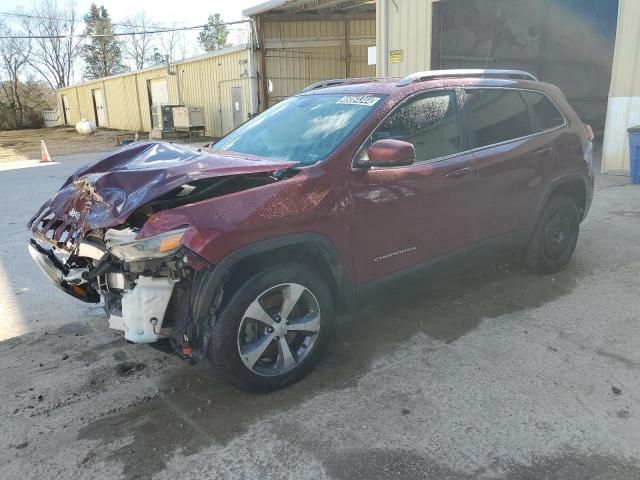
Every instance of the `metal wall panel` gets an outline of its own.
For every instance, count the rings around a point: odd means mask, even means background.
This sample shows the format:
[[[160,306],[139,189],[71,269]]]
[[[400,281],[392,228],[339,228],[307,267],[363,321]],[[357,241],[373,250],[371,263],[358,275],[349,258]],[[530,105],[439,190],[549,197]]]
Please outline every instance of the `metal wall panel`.
[[[308,20],[298,21],[270,19],[263,22],[264,39],[267,46],[267,75],[273,86],[273,91],[269,96],[270,106],[285,98],[298,93],[309,84],[322,80],[348,77],[375,76],[375,66],[367,65],[367,47],[375,45],[375,19],[348,20],[348,26],[345,20]],[[348,71],[347,66],[346,32],[348,32],[350,61]]]
[[[399,5],[391,0],[387,2],[388,35],[387,52],[402,50],[402,61],[398,63],[388,63],[388,76],[403,76],[412,72],[428,69],[431,64],[432,0],[401,0]],[[378,60],[377,73],[381,74],[381,62],[388,62],[388,58],[382,58],[383,49],[379,44],[378,49]],[[382,0],[377,0],[377,13],[381,8]],[[384,27],[380,24],[379,31]],[[379,12],[376,18],[380,19]]]
[[[618,22],[611,84],[604,138],[602,172],[622,172],[626,173],[630,171],[627,129],[631,126],[640,125],[640,30],[637,25],[640,17],[640,3],[636,0],[620,0]]]

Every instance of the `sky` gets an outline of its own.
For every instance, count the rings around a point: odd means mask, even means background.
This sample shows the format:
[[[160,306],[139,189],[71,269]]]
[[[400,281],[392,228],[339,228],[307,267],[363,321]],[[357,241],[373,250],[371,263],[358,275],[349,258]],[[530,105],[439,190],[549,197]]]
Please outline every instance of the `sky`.
[[[205,2],[190,0],[171,1],[163,0],[106,0],[94,2],[98,5],[104,5],[114,21],[120,20],[131,14],[141,10],[145,10],[160,23],[184,22],[185,24],[196,23],[202,23],[202,19],[207,17],[209,13],[220,13],[225,20],[235,20],[242,17],[242,10],[263,2],[263,0],[210,0]],[[21,6],[26,9],[31,5],[31,1],[9,0],[0,0],[0,11],[12,11]],[[75,0],[80,12],[87,12],[92,0]]]
[[[153,21],[163,26],[172,26],[175,22],[180,26],[198,25],[205,23],[209,14],[220,13],[224,21],[231,21],[241,19],[243,9],[262,3],[265,0],[210,0],[206,2],[191,0],[168,1],[164,0],[96,0],[96,4],[105,6],[109,13],[113,22],[117,23],[128,16],[141,11],[146,11]],[[248,33],[248,25],[229,25],[230,34],[229,41],[235,44],[244,42]],[[18,0],[0,0],[0,12],[12,12],[18,8],[29,9],[31,2]],[[197,32],[184,32],[185,40],[187,44],[188,56],[203,53],[197,50]],[[75,0],[78,12],[83,16],[88,10],[93,0]],[[61,5],[65,0],[58,0]]]
[[[234,21],[242,18],[242,10],[264,2],[266,0],[210,0],[206,2],[191,0],[180,0],[176,1],[158,0],[93,0],[97,5],[104,5],[110,15],[112,22],[117,23],[128,17],[144,10],[152,21],[163,27],[199,25],[206,23],[209,14],[219,13],[224,21]],[[198,31],[185,31],[182,35],[184,45],[177,57],[189,57],[201,54],[203,50],[199,48],[197,37]],[[229,25],[229,43],[236,44],[244,43],[248,40],[249,30],[249,24]],[[0,0],[0,12],[12,12],[19,8],[29,10],[33,0]],[[82,17],[89,10],[92,0],[75,0],[79,16]],[[67,0],[57,0],[60,5],[65,4]],[[0,20],[11,18],[0,15]]]

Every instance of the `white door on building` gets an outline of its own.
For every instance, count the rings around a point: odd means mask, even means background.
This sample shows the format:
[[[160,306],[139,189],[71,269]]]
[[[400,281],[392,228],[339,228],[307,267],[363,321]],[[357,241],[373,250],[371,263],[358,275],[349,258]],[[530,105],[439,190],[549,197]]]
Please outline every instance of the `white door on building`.
[[[93,92],[94,106],[97,126],[102,127],[107,126],[106,113],[103,94],[101,89],[94,89]]]
[[[66,95],[62,95],[61,98],[62,102],[63,116],[63,123],[66,124],[70,124],[71,120],[71,115],[68,96]]]
[[[156,105],[169,104],[169,100],[167,80],[166,78],[160,78],[158,79],[149,80],[150,105]]]
[[[243,117],[242,100],[242,87],[231,87],[232,113],[233,123],[234,129],[240,126],[244,121]]]

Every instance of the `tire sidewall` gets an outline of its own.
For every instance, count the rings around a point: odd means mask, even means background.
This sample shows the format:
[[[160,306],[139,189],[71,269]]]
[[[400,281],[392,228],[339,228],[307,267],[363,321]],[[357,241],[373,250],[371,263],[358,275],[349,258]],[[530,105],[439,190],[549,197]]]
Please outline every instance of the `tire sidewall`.
[[[578,209],[572,199],[563,195],[553,195],[547,203],[536,226],[526,254],[526,263],[529,268],[538,273],[555,273],[564,267],[573,255],[578,241],[580,225]],[[551,219],[559,212],[566,214],[571,224],[570,239],[566,249],[557,259],[553,259],[548,256],[545,249],[545,235],[546,229]]]
[[[333,321],[334,311],[333,300],[327,285],[316,273],[304,266],[292,264],[272,267],[250,277],[236,292],[232,292],[228,302],[224,302],[214,325],[208,355],[210,361],[218,372],[222,374],[227,380],[240,389],[259,392],[269,391],[286,386],[302,378],[318,361],[326,345]],[[237,345],[237,337],[240,324],[249,305],[261,294],[271,288],[284,283],[298,283],[313,293],[319,303],[321,318],[321,327],[312,351],[305,357],[299,366],[280,376],[261,376],[248,369],[240,357]]]

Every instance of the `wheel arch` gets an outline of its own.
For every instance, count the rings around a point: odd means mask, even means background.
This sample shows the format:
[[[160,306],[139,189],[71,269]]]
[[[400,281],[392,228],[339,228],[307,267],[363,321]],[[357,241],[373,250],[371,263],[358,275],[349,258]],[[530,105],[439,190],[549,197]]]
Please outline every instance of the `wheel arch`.
[[[283,236],[265,240],[241,247],[225,257],[218,264],[204,272],[199,273],[194,283],[193,308],[193,317],[199,323],[211,315],[208,299],[216,298],[215,308],[219,307],[228,297],[225,289],[232,291],[234,283],[241,283],[246,276],[253,274],[267,267],[281,263],[300,263],[316,270],[327,283],[334,297],[336,312],[344,312],[356,304],[355,291],[338,253],[330,239],[322,234],[310,232]],[[221,286],[223,293],[219,294]]]
[[[577,173],[562,176],[554,180],[550,185],[539,207],[535,219],[539,219],[541,213],[548,201],[553,195],[562,194],[566,195],[576,203],[580,216],[580,222],[585,218],[588,206],[588,180],[584,175]]]

